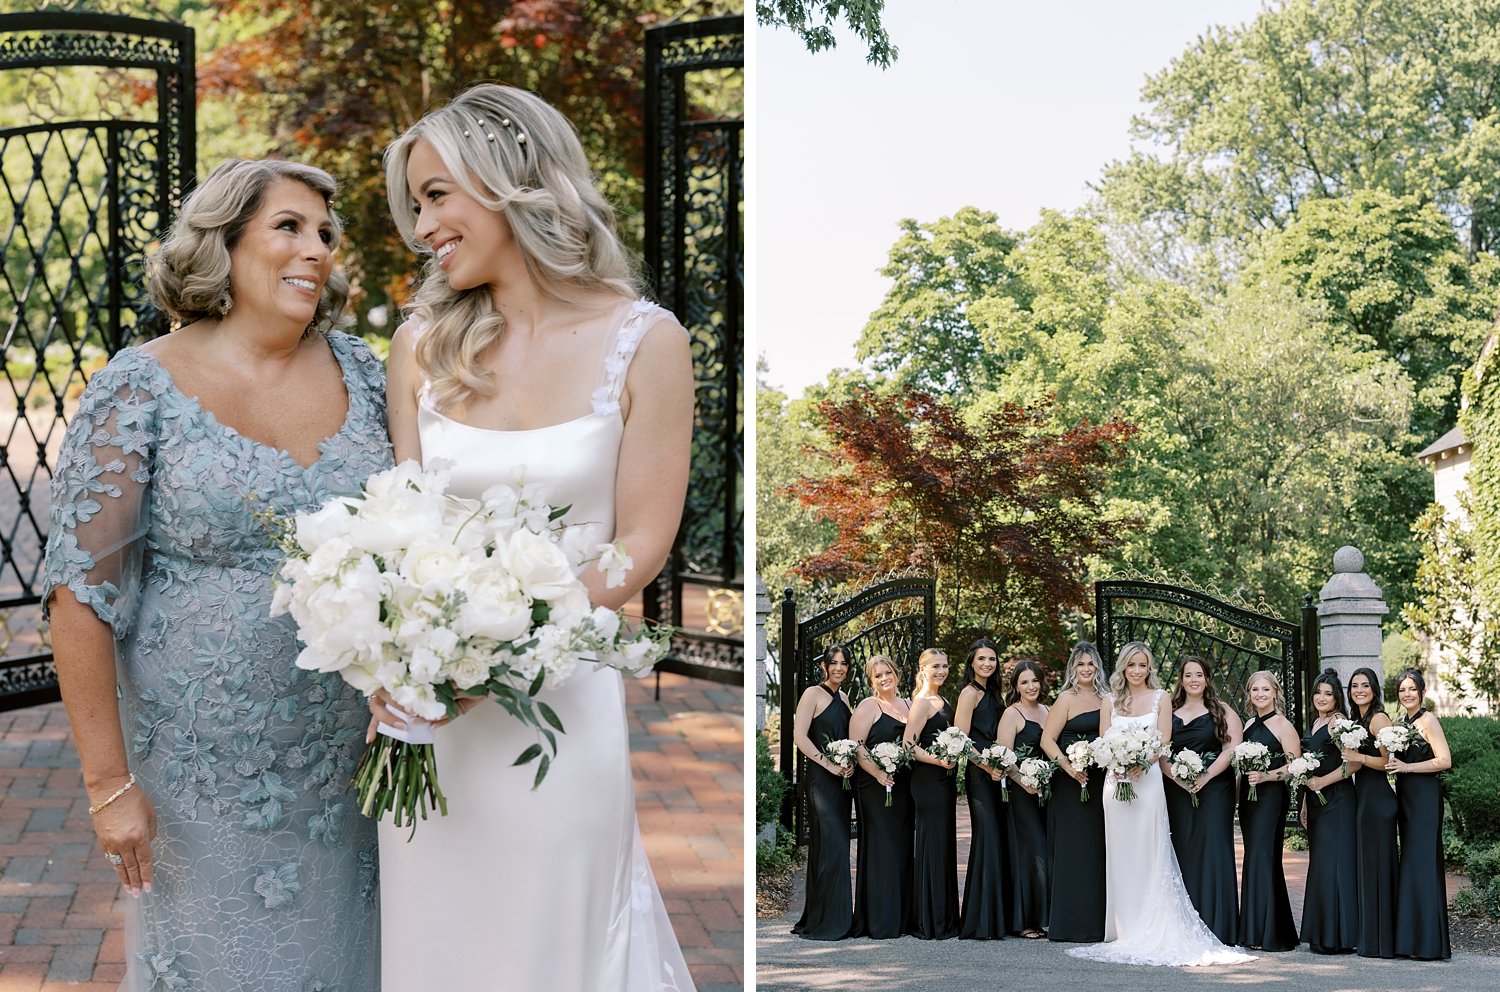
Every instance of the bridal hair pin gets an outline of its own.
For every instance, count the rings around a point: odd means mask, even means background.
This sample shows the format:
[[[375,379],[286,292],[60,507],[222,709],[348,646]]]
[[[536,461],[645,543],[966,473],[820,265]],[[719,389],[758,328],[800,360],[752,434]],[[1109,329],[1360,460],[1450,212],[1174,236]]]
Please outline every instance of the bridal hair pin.
[[[513,123],[509,117],[501,117],[499,121],[500,125],[514,134],[517,144],[524,146],[527,141],[527,134],[514,127]],[[475,116],[474,121],[485,135],[487,142],[495,142],[495,134],[488,129],[490,125],[481,117]],[[463,131],[464,137],[471,137],[472,133],[468,128]]]

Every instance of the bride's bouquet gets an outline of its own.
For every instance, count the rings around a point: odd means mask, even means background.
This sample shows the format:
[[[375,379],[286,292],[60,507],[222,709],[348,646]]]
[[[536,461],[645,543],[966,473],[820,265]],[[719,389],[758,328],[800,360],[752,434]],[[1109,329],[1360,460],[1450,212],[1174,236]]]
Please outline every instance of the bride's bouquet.
[[[1205,768],[1218,756],[1217,752],[1201,755],[1190,749],[1183,748],[1173,756],[1170,767],[1173,778],[1184,786],[1190,786],[1201,776]],[[1200,797],[1197,792],[1190,792],[1191,802],[1194,808],[1199,807]]]
[[[1050,798],[1051,790],[1051,778],[1057,766],[1053,761],[1037,757],[1027,757],[1020,761],[1016,770],[1017,779],[1024,787],[1037,791],[1040,804],[1045,805]]]
[[[1402,752],[1412,745],[1419,735],[1414,727],[1405,724],[1395,723],[1380,730],[1376,735],[1377,743],[1389,753],[1393,754]]]
[[[1369,734],[1366,728],[1354,720],[1346,718],[1337,718],[1330,723],[1330,735],[1340,750],[1355,750],[1362,746],[1369,738]],[[1348,770],[1348,762],[1344,760],[1341,764],[1341,772],[1347,776]]]
[[[828,760],[842,769],[852,768],[856,764],[859,750],[859,743],[850,739],[841,739],[837,740],[826,740],[821,753]],[[851,789],[850,778],[843,777],[843,790]]]
[[[933,742],[924,749],[935,758],[956,763],[974,751],[973,741],[956,727],[948,727],[937,734]]]
[[[1076,769],[1086,772],[1089,767],[1095,763],[1094,750],[1095,741],[1078,740],[1068,746],[1065,751],[1068,762]],[[1087,802],[1089,798],[1089,790],[1086,778],[1079,795],[1080,802]]]
[[[1002,802],[1009,803],[1008,788],[1008,773],[1016,764],[1018,759],[1015,751],[998,743],[987,748],[972,752],[971,759],[978,763],[1001,772],[1000,785]]]
[[[1317,751],[1310,751],[1290,759],[1285,766],[1288,786],[1293,793],[1305,787],[1308,780],[1316,771],[1321,759],[1321,754]],[[1326,804],[1327,801],[1320,790],[1311,790],[1316,795],[1320,805]]]
[[[912,747],[896,742],[882,742],[869,749],[870,758],[887,774],[894,776],[899,769],[910,764],[915,751]],[[892,785],[887,785],[884,805],[888,807],[892,805]]]
[[[1104,736],[1093,741],[1091,747],[1095,762],[1116,778],[1115,801],[1128,803],[1137,798],[1133,783],[1125,776],[1133,771],[1146,769],[1154,762],[1168,753],[1157,730],[1132,723],[1112,725]]]
[[[1253,771],[1265,773],[1270,767],[1270,752],[1266,745],[1252,741],[1246,741],[1235,747],[1232,753],[1231,762],[1237,773],[1243,775]],[[1258,801],[1257,786],[1250,784],[1247,797],[1249,801]]]
[[[302,669],[336,673],[366,695],[382,689],[409,719],[407,733],[385,727],[365,753],[354,779],[362,813],[377,818],[391,810],[397,827],[446,808],[433,755],[430,721],[457,715],[460,697],[491,697],[515,719],[536,731],[537,741],[514,760],[517,765],[538,761],[533,789],[544,780],[564,726],[555,712],[536,694],[567,682],[581,664],[607,666],[642,675],[666,652],[663,640],[647,632],[628,633],[616,611],[593,607],[577,571],[594,560],[610,586],[622,584],[631,562],[618,545],[583,546],[581,528],[566,529],[560,520],[568,508],[551,508],[526,484],[492,486],[478,502],[448,495],[448,471],[407,462],[371,476],[358,496],[340,496],[282,526],[280,540],[285,554],[271,608],[272,616],[290,612],[304,646],[295,663]]]

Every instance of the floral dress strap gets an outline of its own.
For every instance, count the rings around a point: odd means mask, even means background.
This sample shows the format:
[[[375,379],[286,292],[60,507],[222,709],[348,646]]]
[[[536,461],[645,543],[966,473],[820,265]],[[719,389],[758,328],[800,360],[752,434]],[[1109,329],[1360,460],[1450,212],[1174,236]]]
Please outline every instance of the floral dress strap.
[[[600,416],[614,415],[620,408],[619,399],[622,392],[629,366],[646,332],[663,316],[669,315],[665,308],[640,298],[628,306],[604,359],[599,386],[594,391],[591,397],[594,414]]]

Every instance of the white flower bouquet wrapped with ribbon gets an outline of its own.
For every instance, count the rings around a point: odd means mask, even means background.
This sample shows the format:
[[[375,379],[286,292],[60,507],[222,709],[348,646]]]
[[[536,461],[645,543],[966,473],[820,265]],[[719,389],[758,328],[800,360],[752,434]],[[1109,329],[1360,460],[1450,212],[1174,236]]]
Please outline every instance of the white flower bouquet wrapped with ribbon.
[[[1231,763],[1237,772],[1243,775],[1253,771],[1265,773],[1270,767],[1270,751],[1264,744],[1252,741],[1246,741],[1235,747],[1231,756]],[[1257,786],[1252,783],[1249,787],[1247,799],[1251,801],[1258,801]]]
[[[956,727],[948,727],[937,734],[933,742],[925,748],[929,754],[938,759],[956,763],[974,751],[972,740]]]
[[[1370,737],[1368,730],[1356,721],[1346,718],[1335,718],[1330,725],[1330,735],[1340,750],[1358,750]],[[1348,769],[1348,762],[1344,760],[1341,764],[1341,770],[1347,777]]]
[[[859,743],[850,739],[841,739],[837,740],[826,740],[821,753],[827,760],[843,769],[852,769],[857,762],[859,747]],[[848,791],[851,787],[849,777],[843,777],[843,789]]]
[[[1170,766],[1173,778],[1185,787],[1191,786],[1203,773],[1205,769],[1217,756],[1217,752],[1201,755],[1195,751],[1184,748],[1176,753],[1172,758]],[[1198,792],[1190,792],[1192,806],[1197,809],[1200,799]]]
[[[1069,745],[1065,750],[1065,754],[1070,765],[1075,769],[1086,772],[1089,767],[1095,763],[1094,752],[1094,741],[1084,740],[1078,740]],[[1079,802],[1087,802],[1089,798],[1088,785],[1086,777],[1080,791]]]
[[[882,742],[869,749],[869,754],[873,762],[889,775],[894,776],[900,768],[911,763],[914,753],[914,748],[896,742]],[[888,807],[892,805],[892,785],[885,785],[886,796],[884,805]]]
[[[1316,771],[1322,755],[1317,751],[1310,751],[1288,760],[1285,770],[1289,788],[1295,791],[1306,786],[1307,781]],[[1328,802],[1320,790],[1311,790],[1318,800],[1321,806]]]
[[[594,561],[611,587],[622,583],[631,561],[621,548],[605,544],[582,546],[583,528],[566,528],[561,520],[568,509],[550,507],[525,483],[492,486],[478,502],[449,496],[447,469],[407,462],[369,477],[360,495],[334,498],[318,511],[298,514],[280,537],[285,554],[270,612],[293,615],[303,647],[295,663],[302,669],[336,673],[367,695],[382,690],[410,718],[406,734],[381,724],[381,736],[368,748],[354,778],[363,814],[377,818],[390,811],[397,826],[447,809],[438,781],[429,721],[457,716],[460,697],[491,697],[519,722],[535,729],[538,741],[515,759],[514,764],[538,763],[533,788],[543,781],[565,727],[537,693],[566,683],[580,665],[603,665],[642,675],[666,652],[661,638],[649,632],[627,632],[617,612],[592,606],[578,572]]]
[[[1133,724],[1117,724],[1110,727],[1103,737],[1095,739],[1092,746],[1095,761],[1115,778],[1115,800],[1127,803],[1133,801],[1137,796],[1132,782],[1126,776],[1134,771],[1145,769],[1168,752],[1156,728],[1148,728]]]
[[[1015,751],[998,743],[982,750],[976,750],[972,756],[972,760],[1001,772],[1000,785],[1002,802],[1010,802],[1007,786],[1009,770],[1015,767],[1018,759]]]

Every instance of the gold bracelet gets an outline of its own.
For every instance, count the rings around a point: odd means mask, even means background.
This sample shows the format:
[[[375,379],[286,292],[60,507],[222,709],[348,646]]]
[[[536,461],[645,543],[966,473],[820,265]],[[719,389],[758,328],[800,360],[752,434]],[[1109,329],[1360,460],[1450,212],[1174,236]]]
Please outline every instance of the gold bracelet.
[[[129,781],[100,803],[90,806],[88,811],[91,816],[95,815],[100,811],[112,803],[123,795],[128,791],[136,786],[138,780],[133,772],[130,775]]]

